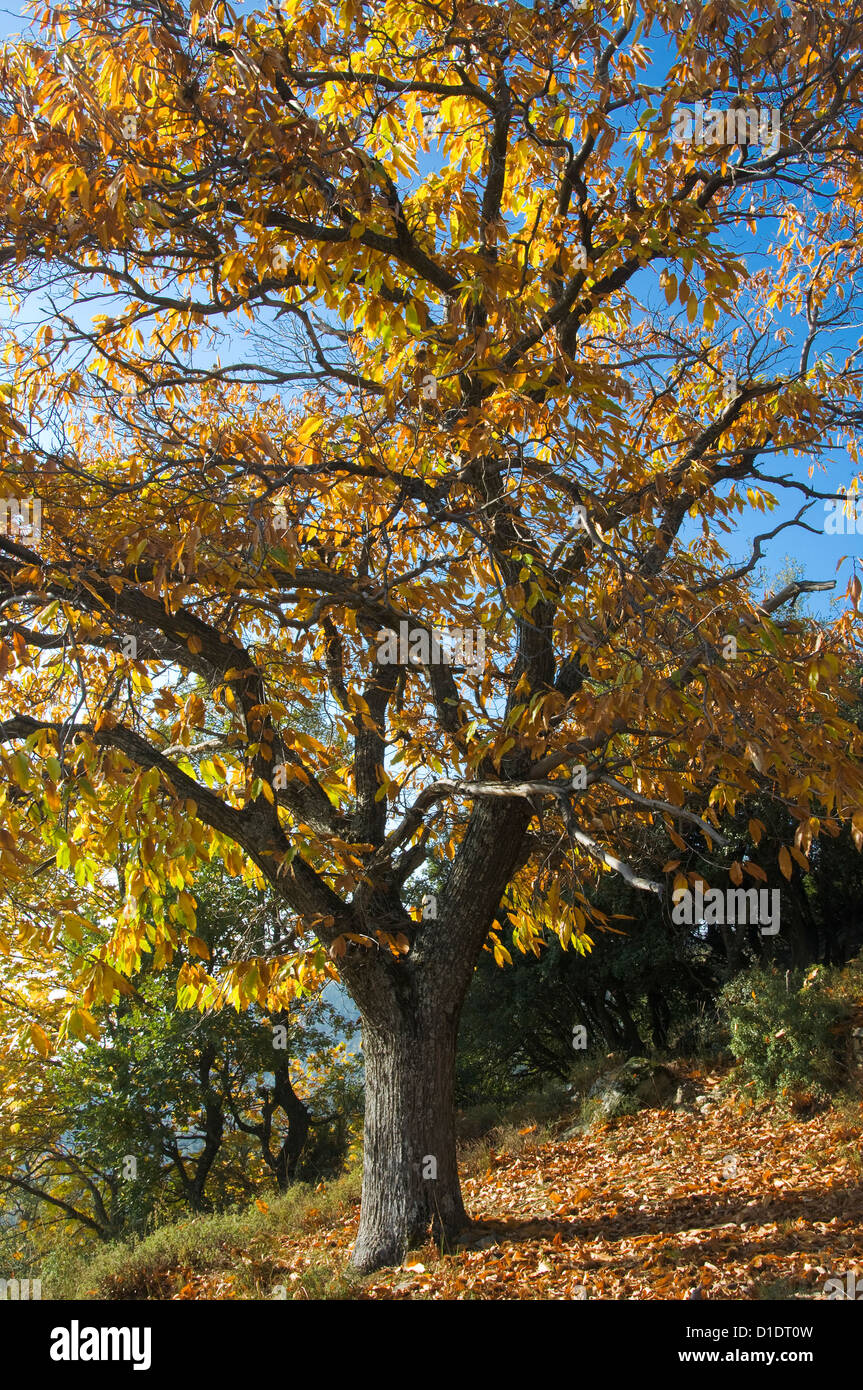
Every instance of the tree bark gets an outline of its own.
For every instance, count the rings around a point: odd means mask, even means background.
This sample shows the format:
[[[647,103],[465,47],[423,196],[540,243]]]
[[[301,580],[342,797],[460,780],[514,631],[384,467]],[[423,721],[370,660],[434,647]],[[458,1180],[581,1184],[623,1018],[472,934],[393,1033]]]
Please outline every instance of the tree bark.
[[[366,1098],[361,1219],[352,1263],[362,1272],[401,1262],[408,1250],[422,1244],[430,1235],[444,1245],[453,1241],[469,1226],[459,1186],[453,1098],[457,1018],[442,1012],[437,1019],[385,1029],[364,1025],[363,1041],[366,1075]]]

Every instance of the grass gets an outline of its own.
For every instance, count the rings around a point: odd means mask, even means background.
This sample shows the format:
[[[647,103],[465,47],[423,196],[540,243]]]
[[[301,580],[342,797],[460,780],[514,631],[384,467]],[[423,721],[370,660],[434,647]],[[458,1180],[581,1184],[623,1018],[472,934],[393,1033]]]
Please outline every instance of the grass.
[[[767,1301],[810,1300],[812,1295],[810,1285],[803,1281],[783,1278],[781,1279],[756,1283],[753,1296],[756,1301]]]
[[[258,1207],[257,1203],[227,1212],[189,1218],[163,1226],[138,1241],[112,1243],[99,1251],[49,1263],[43,1283],[43,1299],[129,1299],[164,1296],[163,1283],[168,1273],[181,1269],[191,1275],[231,1267],[233,1297],[272,1298],[279,1286],[279,1266],[285,1237],[332,1224],[342,1210],[359,1200],[362,1173],[357,1169],[332,1182],[315,1188],[308,1184],[298,1185]],[[316,1288],[307,1297],[338,1297],[333,1288],[323,1293],[324,1269],[303,1276]]]

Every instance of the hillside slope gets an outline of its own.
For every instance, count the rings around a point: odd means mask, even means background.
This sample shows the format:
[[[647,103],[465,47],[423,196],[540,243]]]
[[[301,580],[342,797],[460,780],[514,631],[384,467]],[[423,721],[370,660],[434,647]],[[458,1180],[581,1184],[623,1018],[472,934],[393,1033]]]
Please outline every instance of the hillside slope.
[[[715,1075],[700,1086],[705,1098],[697,1108],[643,1111],[566,1140],[534,1125],[498,1137],[500,1146],[466,1154],[465,1203],[478,1224],[468,1247],[441,1256],[433,1247],[411,1253],[400,1268],[359,1279],[347,1266],[358,1217],[359,1175],[257,1204],[249,1211],[194,1220],[160,1230],[136,1247],[105,1251],[76,1281],[75,1296],[103,1299],[361,1298],[486,1299],[823,1298],[825,1279],[863,1270],[863,1163],[861,1152],[861,1108],[857,1101],[804,1118],[784,1114],[771,1104],[722,1094]]]

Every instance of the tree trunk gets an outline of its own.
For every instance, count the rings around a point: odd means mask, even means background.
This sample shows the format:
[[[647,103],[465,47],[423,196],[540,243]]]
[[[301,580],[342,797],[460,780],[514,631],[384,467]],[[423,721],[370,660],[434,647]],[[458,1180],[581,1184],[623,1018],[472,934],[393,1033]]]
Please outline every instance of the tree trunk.
[[[799,866],[794,865],[790,885],[799,913],[799,923],[792,922],[791,946],[792,950],[792,963],[795,967],[806,968],[819,959],[819,934],[801,878]]]
[[[457,1166],[453,1099],[457,1018],[441,1010],[432,1021],[384,1028],[363,1024],[366,1105],[364,1129],[364,1165],[360,1225],[353,1257],[353,1264],[362,1272],[401,1262],[407,1251],[424,1243],[429,1234],[444,1245],[455,1240],[469,1225],[461,1195]]]
[[[455,1059],[459,1017],[477,960],[518,857],[532,812],[520,798],[490,806],[478,800],[434,915],[416,922],[387,887],[367,893],[353,916],[361,930],[403,931],[411,942],[410,952],[399,957],[349,947],[342,960],[341,973],[362,1016],[365,1081],[364,1171],[360,1225],[352,1263],[364,1273],[399,1261],[430,1234],[447,1247],[469,1227],[461,1195],[456,1158],[454,1105]]]
[[[204,1191],[208,1177],[222,1144],[224,1131],[224,1117],[221,1097],[211,1084],[211,1072],[216,1056],[215,1044],[209,1043],[203,1048],[199,1062],[198,1073],[204,1100],[204,1148],[196,1158],[194,1176],[187,1188],[187,1196],[193,1211],[200,1212],[210,1209],[210,1204],[205,1200]]]
[[[628,1056],[643,1056],[646,1050],[635,1022],[632,1016],[627,997],[623,990],[618,988],[612,995],[613,1004],[622,1021],[622,1037],[623,1047]]]
[[[602,995],[601,989],[596,988],[590,996],[590,1005],[599,1023],[600,1030],[609,1049],[614,1052],[620,1049],[622,1041],[621,1031],[609,1010]]]
[[[301,1154],[307,1142],[310,1126],[310,1114],[306,1105],[295,1093],[290,1078],[290,1063],[285,1063],[275,1073],[274,1097],[285,1114],[288,1122],[288,1131],[275,1162],[274,1170],[280,1191],[285,1191],[295,1179]]]
[[[653,1047],[658,1051],[666,1051],[668,1044],[668,1028],[670,1021],[670,1009],[662,992],[657,986],[647,992],[647,1001],[650,1012]]]

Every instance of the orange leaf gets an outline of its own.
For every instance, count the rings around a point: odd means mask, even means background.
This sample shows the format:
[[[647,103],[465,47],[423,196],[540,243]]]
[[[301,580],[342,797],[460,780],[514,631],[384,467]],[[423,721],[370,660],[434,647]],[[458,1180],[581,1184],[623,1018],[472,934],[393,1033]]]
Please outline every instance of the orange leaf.
[[[758,881],[767,882],[767,875],[760,866],[747,861],[744,867],[746,872]]]

